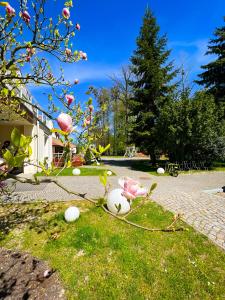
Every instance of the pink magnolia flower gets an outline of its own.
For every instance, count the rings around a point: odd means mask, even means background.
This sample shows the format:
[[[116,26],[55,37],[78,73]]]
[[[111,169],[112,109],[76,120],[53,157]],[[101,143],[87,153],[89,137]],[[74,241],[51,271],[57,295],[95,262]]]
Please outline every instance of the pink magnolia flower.
[[[30,14],[26,11],[23,11],[21,14],[22,19],[27,23],[29,23],[31,18]]]
[[[58,116],[57,121],[57,122],[61,130],[65,132],[70,133],[72,131],[73,127],[73,122],[71,116],[67,114],[63,113],[62,113]]]
[[[87,60],[87,53],[86,53],[82,51],[80,51],[79,54],[81,59],[86,60]]]
[[[72,95],[67,94],[65,97],[67,101],[68,105],[72,105],[71,104],[74,100],[74,96]]]
[[[13,8],[7,3],[6,8],[6,12],[9,17],[13,17],[15,14],[15,9]]]
[[[76,24],[76,29],[79,30],[80,30],[81,27],[79,23]]]
[[[25,50],[27,50],[26,61],[29,62],[30,62],[31,57],[36,53],[34,52],[36,52],[34,48],[30,47],[29,47]]]
[[[93,105],[89,105],[89,110],[91,113],[94,109],[94,106]]]
[[[66,56],[69,56],[67,57],[71,56],[72,51],[70,50],[72,49],[66,48],[65,51]]]
[[[87,116],[84,120],[84,126],[86,126],[90,125],[91,121],[91,116]]]
[[[127,198],[127,199],[132,200],[138,197],[139,196],[146,196],[147,194],[147,189],[142,187],[141,187],[139,182],[134,180],[131,178],[127,177],[123,177],[118,180],[119,185],[122,187],[123,191],[122,195]]]
[[[70,17],[70,12],[68,8],[63,8],[62,13],[63,17],[67,19],[71,18]]]
[[[50,81],[53,77],[53,74],[50,72],[47,73],[47,77]]]
[[[79,82],[78,78],[77,80],[76,78],[74,81],[74,84],[78,84]]]
[[[34,55],[36,51],[35,48],[29,47],[26,49],[28,53],[30,56]]]

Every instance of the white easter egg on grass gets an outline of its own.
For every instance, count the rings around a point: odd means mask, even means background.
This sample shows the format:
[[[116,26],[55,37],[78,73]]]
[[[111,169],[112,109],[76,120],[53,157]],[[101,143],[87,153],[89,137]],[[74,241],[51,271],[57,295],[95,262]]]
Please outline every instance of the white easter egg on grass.
[[[78,208],[74,206],[70,206],[72,207],[67,208],[64,215],[66,221],[68,222],[72,222],[78,219],[80,215],[80,212]]]
[[[80,169],[76,168],[74,170],[73,168],[72,174],[75,175],[80,175],[81,172]]]
[[[160,174],[164,174],[165,172],[165,170],[164,169],[160,167],[160,168],[157,169],[157,173]]]
[[[0,165],[4,163],[5,163],[5,159],[1,158],[0,159]]]
[[[110,192],[109,193],[107,197],[107,207],[109,211],[115,214],[119,214],[120,215],[128,213],[130,210],[130,204],[124,196],[122,196],[123,190],[121,189],[115,189]],[[120,210],[118,212],[118,210],[120,206]]]

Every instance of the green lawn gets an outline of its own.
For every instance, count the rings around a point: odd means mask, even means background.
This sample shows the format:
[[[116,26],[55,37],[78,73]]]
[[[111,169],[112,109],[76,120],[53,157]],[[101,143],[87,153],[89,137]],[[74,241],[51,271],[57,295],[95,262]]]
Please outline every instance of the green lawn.
[[[97,167],[79,167],[81,174],[78,176],[97,176],[102,175],[105,171],[109,171],[108,170]],[[74,168],[66,168],[58,175],[61,176],[75,176],[72,173],[72,172]],[[50,174],[50,176],[54,176],[59,173],[60,169],[56,169],[55,171]],[[36,176],[45,176],[43,172],[39,172],[41,173],[37,173]],[[115,175],[114,173],[111,175]]]
[[[166,172],[163,174],[158,174],[157,172],[157,168],[159,167],[163,167],[164,169],[166,161],[157,161],[158,167],[153,167],[150,162],[149,160],[138,160],[140,161],[135,161],[131,162],[131,168],[135,170],[146,172],[152,175],[157,176],[170,176],[170,174]],[[225,163],[223,162],[213,162],[212,166],[207,170],[197,170],[183,171],[179,171],[179,174],[188,174],[205,172],[214,171],[225,171]]]
[[[64,221],[63,212],[73,202],[44,204],[40,203],[29,205],[5,205],[0,208],[0,216],[5,216],[5,231],[0,242],[0,246],[12,249],[21,249],[49,262],[52,267],[57,269],[65,287],[68,299],[84,299],[109,300],[132,299],[136,300],[153,299],[161,300],[206,299],[224,299],[225,293],[225,256],[223,251],[214,245],[205,237],[186,225],[181,223],[187,230],[169,233],[161,232],[152,233],[131,227],[106,214],[99,208],[93,207],[83,202],[74,201],[73,204],[78,205],[83,212],[77,222],[68,224]],[[129,219],[140,224],[156,227],[169,225],[173,216],[151,201],[147,206],[138,213],[130,215]],[[16,225],[14,221],[30,217],[36,216],[36,221],[31,221],[21,225]]]

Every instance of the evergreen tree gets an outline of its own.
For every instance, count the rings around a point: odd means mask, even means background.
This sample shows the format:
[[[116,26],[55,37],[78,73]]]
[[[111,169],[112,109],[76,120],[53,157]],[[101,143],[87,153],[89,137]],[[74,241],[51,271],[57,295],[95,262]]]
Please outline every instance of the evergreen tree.
[[[160,38],[159,33],[160,29],[156,22],[156,20],[149,8],[147,8],[143,20],[143,24],[140,30],[140,34],[137,40],[137,48],[131,58],[132,66],[132,70],[135,76],[135,80],[131,82],[134,93],[134,97],[131,101],[131,108],[134,121],[132,131],[132,137],[137,146],[149,153],[154,163],[157,146],[157,135],[155,129],[155,125],[160,114],[160,110],[169,100],[174,91],[176,84],[170,84],[171,80],[175,77],[177,72],[173,70],[173,63],[167,63],[170,54],[170,50],[166,49],[167,39],[165,35]]]
[[[219,112],[215,103],[213,96],[203,91],[194,93],[193,97],[183,95],[179,101],[172,101],[169,105],[165,105],[161,112],[157,125],[157,130],[161,149],[169,156],[170,161],[201,160],[204,160],[209,162],[215,159],[225,159],[225,142],[224,138],[225,130],[225,121],[220,122]]]
[[[208,91],[214,95],[215,100],[217,103],[221,102],[225,102],[225,26],[216,29],[214,34],[216,38],[210,40],[208,48],[207,54],[216,55],[217,57],[215,60],[206,65],[202,66],[204,72],[199,75],[200,80],[196,81],[198,83],[205,86]],[[225,22],[225,16],[224,19]]]

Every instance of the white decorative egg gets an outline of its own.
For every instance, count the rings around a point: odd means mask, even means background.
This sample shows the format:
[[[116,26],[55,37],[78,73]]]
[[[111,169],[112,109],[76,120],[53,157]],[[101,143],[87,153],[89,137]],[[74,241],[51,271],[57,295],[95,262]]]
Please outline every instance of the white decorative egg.
[[[78,219],[80,215],[80,212],[78,208],[73,206],[72,206],[67,209],[66,210],[64,216],[66,221],[68,222],[72,222]]]
[[[160,167],[160,168],[157,169],[157,173],[160,174],[164,174],[165,172],[165,170],[164,169]]]
[[[125,214],[130,211],[130,205],[126,198],[123,195],[122,197],[123,190],[121,189],[115,189],[110,192],[109,193],[107,197],[107,207],[109,211],[115,214],[121,214],[119,215]],[[120,211],[119,209],[120,207]]]
[[[80,169],[76,168],[74,170],[73,168],[72,174],[75,175],[80,175],[81,172]]]
[[[0,165],[6,162],[5,161],[3,158],[0,158]]]

